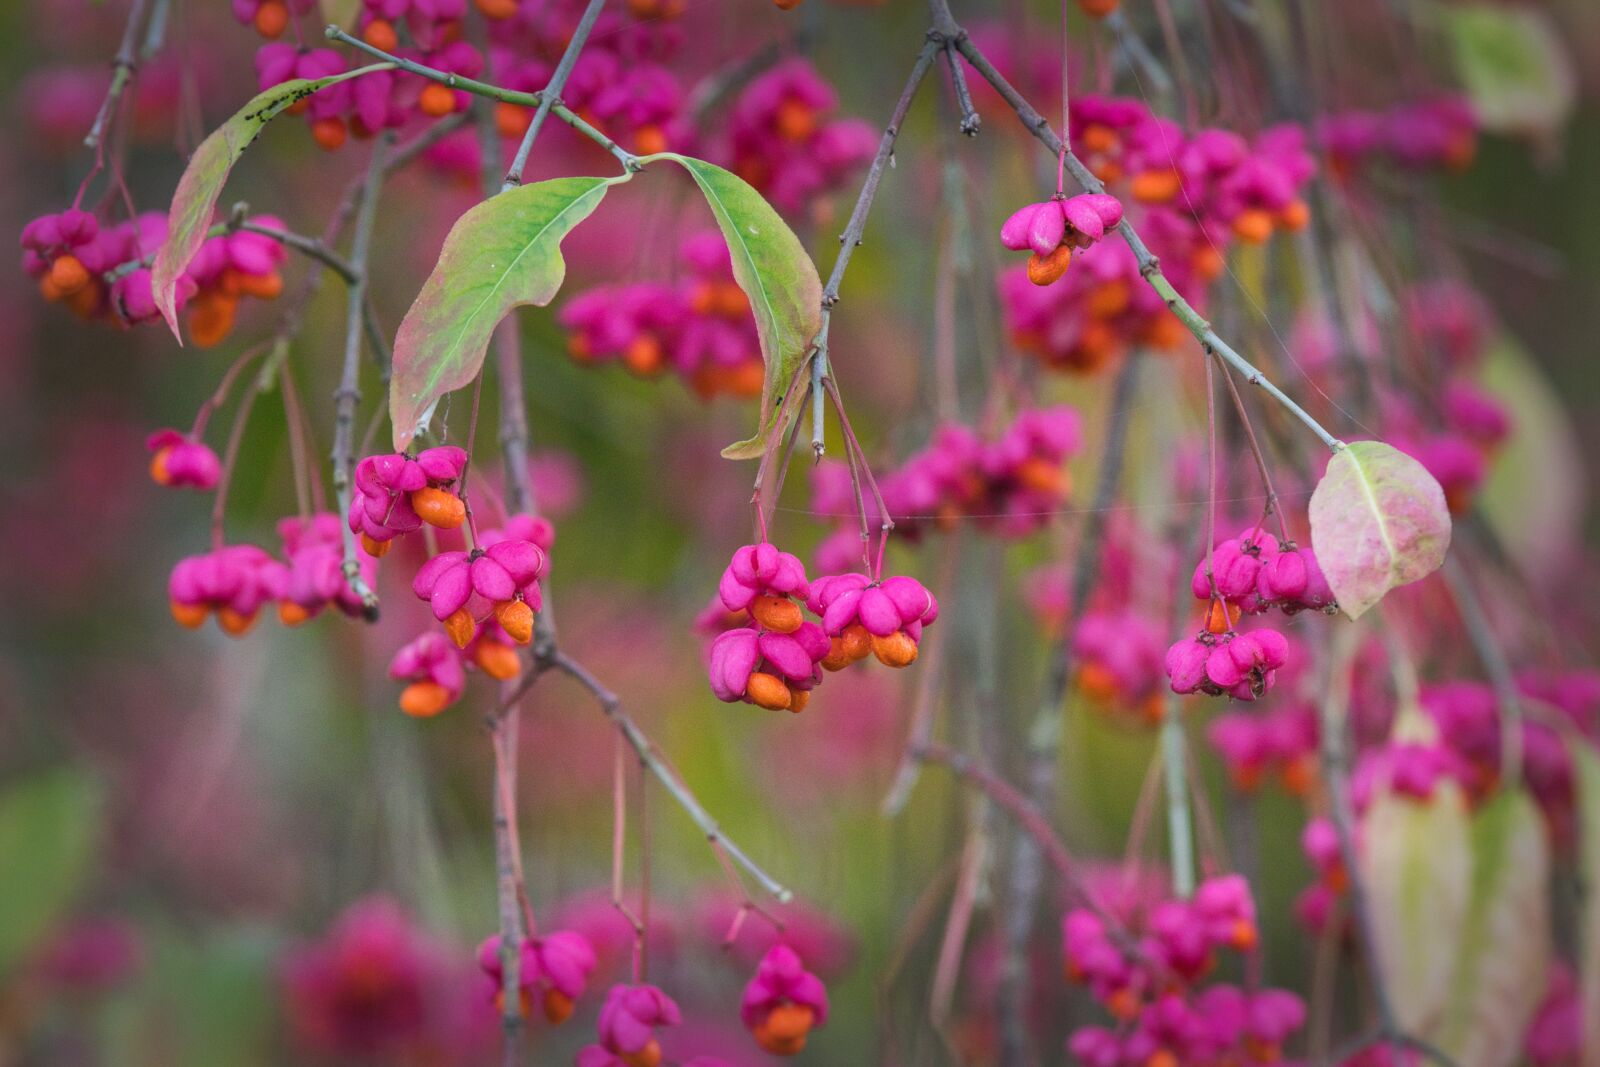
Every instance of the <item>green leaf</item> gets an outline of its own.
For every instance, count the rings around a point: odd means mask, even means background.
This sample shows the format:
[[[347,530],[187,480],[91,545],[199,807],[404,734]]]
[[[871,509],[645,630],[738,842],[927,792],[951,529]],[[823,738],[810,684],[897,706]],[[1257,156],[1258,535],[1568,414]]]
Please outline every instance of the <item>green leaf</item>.
[[[1376,944],[1377,963],[1402,1031],[1414,1034],[1427,1033],[1438,1020],[1448,998],[1459,951],[1459,936],[1467,910],[1472,857],[1466,801],[1458,784],[1441,781],[1427,800],[1397,795],[1387,787],[1380,789],[1363,815],[1360,837],[1359,875],[1366,890]]]
[[[512,308],[525,305],[546,306],[564,281],[566,265],[559,246],[568,233],[595,210],[611,186],[630,179],[631,173],[612,178],[570,177],[524,185],[482,201],[458,219],[447,236],[436,265],[404,319],[396,336],[390,390],[390,413],[396,451],[403,450],[430,417],[434,406],[444,394],[470,383],[480,370],[493,330]]]
[[[235,163],[273,117],[325,87],[375,70],[388,69],[390,64],[378,64],[319,79],[293,79],[262,91],[204,140],[193,154],[177,186],[169,212],[166,241],[158,251],[151,271],[154,301],[181,344],[183,340],[177,323],[176,284],[205,241],[220,193]]]
[[[0,879],[0,978],[21,963],[69,909],[89,869],[100,826],[100,793],[94,781],[76,772],[62,769],[41,773],[11,786],[0,798],[0,870],[9,874]]]
[[[730,459],[759,458],[774,427],[780,400],[802,365],[821,326],[822,286],[815,267],[795,234],[759,192],[735,174],[703,160],[667,153],[645,158],[642,163],[664,158],[682,165],[695,180],[712,211],[730,251],[736,281],[747,296],[757,324],[765,371],[758,430],[753,437],[726,447],[721,454]]]
[[[1576,803],[1580,845],[1579,870],[1581,884],[1587,887],[1582,912],[1575,955],[1580,967],[1579,981],[1581,1012],[1584,1024],[1582,1064],[1600,1064],[1600,888],[1600,811],[1600,755],[1586,738],[1570,737],[1568,747],[1575,769]]]
[[[1472,870],[1471,887],[1449,1006],[1438,1041],[1460,1067],[1507,1067],[1516,1062],[1525,1030],[1544,995],[1552,946],[1548,898],[1551,855],[1543,820],[1537,806],[1523,789],[1507,789],[1494,796],[1473,815],[1471,826]]]
[[[1576,100],[1577,80],[1570,55],[1549,12],[1526,6],[1478,3],[1439,8],[1452,48],[1456,69],[1482,127],[1495,132],[1548,136],[1557,133],[1571,113]]]
[[[1334,453],[1312,496],[1309,511],[1313,548],[1341,609],[1352,619],[1358,618],[1391,589],[1424,578],[1442,563],[1450,542],[1451,522],[1441,486],[1417,460],[1380,441],[1357,441]]]
[[[1482,513],[1506,548],[1506,556],[1535,583],[1558,582],[1571,552],[1577,550],[1582,536],[1585,502],[1580,492],[1552,492],[1550,487],[1587,485],[1583,442],[1578,436],[1566,404],[1539,365],[1511,337],[1503,337],[1487,351],[1476,380],[1509,411],[1512,433],[1496,450],[1485,482],[1476,499]]]

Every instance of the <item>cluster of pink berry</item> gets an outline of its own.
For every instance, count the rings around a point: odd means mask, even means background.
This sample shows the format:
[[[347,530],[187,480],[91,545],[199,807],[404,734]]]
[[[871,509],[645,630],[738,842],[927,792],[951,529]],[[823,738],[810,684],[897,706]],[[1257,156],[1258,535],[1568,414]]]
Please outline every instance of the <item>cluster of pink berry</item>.
[[[523,670],[517,649],[532,642],[534,617],[543,605],[540,581],[546,572],[554,531],[547,522],[528,515],[512,516],[502,528],[480,530],[475,549],[441,551],[417,569],[412,586],[415,596],[427,602],[445,632],[426,631],[401,648],[388,666],[391,678],[408,683],[398,699],[402,711],[417,718],[436,715],[461,699],[469,666],[498,681],[514,680]]]
[[[1470,166],[1477,152],[1478,121],[1468,100],[1455,96],[1443,96],[1400,104],[1385,111],[1350,110],[1324,117],[1317,127],[1317,140],[1332,174],[1339,179],[1352,179],[1365,167],[1383,163],[1412,170],[1441,169],[1457,172]]]
[[[483,1062],[497,1036],[470,964],[455,947],[440,943],[416,926],[395,902],[384,898],[368,898],[351,905],[321,938],[289,948],[282,959],[279,974],[289,1031],[297,1047],[317,1062],[466,1064]]]
[[[1450,754],[1445,767],[1465,787],[1470,801],[1479,802],[1491,795],[1499,782],[1502,766],[1503,721],[1500,704],[1489,684],[1459,681],[1423,686],[1420,696],[1422,708],[1437,723],[1441,747]],[[1558,726],[1548,718],[1525,717],[1519,725],[1520,777],[1544,813],[1556,841],[1571,841],[1576,825],[1573,770],[1570,753]],[[1535,700],[1577,736],[1600,741],[1600,672],[1581,671],[1555,674],[1527,673],[1516,679],[1522,699]]]
[[[445,531],[459,528],[467,518],[465,504],[451,489],[466,467],[467,452],[456,446],[441,446],[422,451],[414,457],[403,453],[381,454],[364,457],[355,467],[354,490],[347,520],[350,529],[360,537],[363,549],[376,558],[386,554],[396,537],[419,530],[424,523]]]
[[[1315,708],[1302,704],[1292,704],[1261,713],[1228,713],[1217,716],[1207,726],[1208,740],[1221,758],[1235,788],[1247,792],[1257,790],[1266,780],[1275,779],[1293,796],[1307,797],[1316,781],[1316,762],[1319,733]]]
[[[1070,267],[1075,253],[1089,248],[1120,223],[1123,215],[1123,206],[1115,197],[1105,194],[1082,194],[1070,197],[1060,193],[1048,200],[1027,205],[1013,213],[1002,226],[1000,233],[1001,242],[1008,250],[1033,252],[1026,266],[1027,279],[1036,286],[1048,286],[1062,278]]]
[[[1268,988],[1246,991],[1227,984],[1200,985],[1222,951],[1254,953],[1258,939],[1254,902],[1244,878],[1231,874],[1205,880],[1189,900],[1164,900],[1149,908],[1139,931],[1114,932],[1093,909],[1074,909],[1062,922],[1065,968],[1068,980],[1085,985],[1116,1022],[1111,1026],[1089,1025],[1077,1029],[1068,1040],[1069,1053],[1088,1067],[1174,1067],[1272,1063],[1279,1058],[1284,1041],[1305,1023],[1305,1007],[1299,997],[1287,991]]]
[[[897,534],[915,542],[932,528],[949,529],[966,518],[1003,537],[1020,538],[1042,529],[1068,498],[1072,482],[1063,464],[1082,448],[1081,424],[1077,411],[1067,404],[1023,410],[989,442],[965,424],[947,423],[935,428],[928,444],[880,479],[879,486],[886,507],[895,518]],[[860,555],[859,533],[846,517],[854,515],[856,501],[846,464],[823,462],[814,467],[812,508],[819,514],[841,516],[839,528],[817,548],[818,563],[825,569],[840,569]],[[869,522],[880,522],[873,500],[867,501]]]
[[[649,377],[671,367],[703,399],[720,395],[758,397],[763,385],[764,368],[757,334],[747,298],[734,280],[731,259],[725,242],[716,230],[691,234],[681,245],[680,256],[690,275],[676,286],[649,282],[597,287],[574,296],[564,307],[558,319],[569,332],[569,350],[581,362],[619,361],[636,374]]]
[[[253,627],[263,606],[276,601],[280,621],[290,627],[310,620],[330,606],[349,616],[361,616],[365,605],[351,590],[343,574],[339,519],[331,513],[319,513],[305,518],[287,517],[278,523],[284,558],[280,560],[258,546],[247,544],[230,545],[178,561],[170,574],[168,590],[172,616],[184,627],[199,628],[214,611],[219,628],[233,636],[241,636]],[[370,582],[375,574],[375,559],[364,556],[357,561],[363,577]]]
[[[1334,597],[1312,551],[1278,539],[1254,526],[1236,538],[1222,542],[1195,569],[1190,586],[1195,597],[1209,604],[1203,629],[1195,636],[1175,642],[1166,653],[1165,667],[1173,691],[1184,694],[1200,691],[1247,701],[1256,700],[1274,685],[1276,671],[1288,662],[1289,643],[1281,633],[1264,625],[1243,633],[1234,629],[1242,615],[1256,615],[1276,606],[1288,615],[1304,610],[1332,611]]]
[[[829,1006],[826,989],[821,979],[806,969],[799,955],[792,947],[781,943],[772,947],[759,963],[756,973],[744,989],[739,1016],[763,1050],[775,1055],[790,1056],[804,1050],[810,1030],[826,1024]]]
[[[1128,609],[1086,613],[1077,621],[1072,638],[1072,655],[1076,663],[1075,682],[1081,693],[1099,706],[1131,712],[1145,723],[1159,723],[1163,713],[1159,681],[1165,643],[1160,627],[1147,614]]]
[[[215,452],[196,437],[171,428],[164,428],[153,433],[147,439],[146,445],[151,454],[149,470],[152,479],[158,486],[185,487],[208,491],[215,488],[221,476],[221,463]]]
[[[1134,253],[1120,242],[1101,242],[1079,256],[1082,265],[1047,290],[1036,286],[1022,267],[1003,270],[997,280],[1006,329],[1019,350],[1055,369],[1089,374],[1115,361],[1131,346],[1167,352],[1179,347],[1190,334],[1156,292],[1143,283]],[[1172,278],[1181,270],[1181,259],[1174,259],[1172,269],[1162,264]]]
[[[1141,204],[1176,209],[1198,219],[1209,237],[1221,244],[1228,233],[1247,243],[1262,243],[1277,229],[1297,231],[1309,224],[1309,213],[1301,194],[1317,167],[1306,147],[1305,130],[1291,123],[1265,129],[1251,142],[1229,129],[1206,128],[1189,135],[1174,121],[1155,115],[1142,101],[1086,94],[1072,100],[1072,139],[1074,152],[1109,186],[1127,188],[1130,197]]]
[[[818,197],[839,187],[851,174],[874,155],[878,136],[865,121],[833,117],[839,103],[835,92],[805,59],[797,57],[782,61],[746,86],[731,110],[726,151],[731,168],[783,211],[797,212]]]
[[[937,620],[938,603],[919,581],[902,575],[879,581],[859,573],[842,573],[808,581],[801,560],[763,541],[737,549],[718,586],[721,604],[738,622],[714,638],[708,656],[712,690],[722,702],[742,701],[772,710],[803,711],[825,671],[838,671],[871,655],[889,667],[908,667],[916,658],[923,627]],[[806,619],[801,604],[822,620],[820,624]]]
[[[160,213],[147,213],[121,224],[103,227],[90,212],[74,209],[33,219],[22,231],[23,270],[37,281],[46,300],[62,302],[82,317],[103,319],[130,326],[157,318],[149,268],[139,265],[166,239],[167,219]],[[265,235],[241,230],[208,238],[177,284],[177,304],[186,310],[190,339],[199,347],[215,346],[230,334],[241,298],[274,299],[282,292],[281,267],[288,255],[281,243]],[[269,216],[257,216],[250,222],[269,228],[281,229],[281,221]]]
[[[548,1022],[559,1025],[571,1017],[596,965],[596,952],[586,937],[572,931],[559,931],[544,935],[524,938],[519,946],[517,980],[522,1013],[530,1015],[536,1004]],[[478,966],[489,980],[487,995],[494,1003],[498,1012],[503,1010],[503,967],[500,954],[501,942],[499,935],[492,935],[482,942],[477,951]]]

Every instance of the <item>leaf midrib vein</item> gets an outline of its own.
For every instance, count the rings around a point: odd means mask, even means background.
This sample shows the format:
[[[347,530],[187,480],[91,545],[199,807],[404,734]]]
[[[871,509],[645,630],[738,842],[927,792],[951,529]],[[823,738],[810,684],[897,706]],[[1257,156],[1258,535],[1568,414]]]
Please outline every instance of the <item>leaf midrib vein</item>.
[[[462,325],[456,330],[444,357],[436,361],[423,389],[419,396],[433,390],[445,372],[457,358],[469,323],[476,319],[493,296],[497,294],[520,262],[566,214],[573,210],[593,193],[607,187],[608,181],[601,180],[573,199],[545,223],[516,254],[490,288],[480,300],[461,320]]]

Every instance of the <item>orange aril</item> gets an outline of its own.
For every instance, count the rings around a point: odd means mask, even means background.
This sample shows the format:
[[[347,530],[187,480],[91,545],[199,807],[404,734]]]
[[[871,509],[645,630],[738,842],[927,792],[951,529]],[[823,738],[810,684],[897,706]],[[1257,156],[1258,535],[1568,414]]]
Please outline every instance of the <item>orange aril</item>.
[[[423,521],[439,529],[456,529],[462,525],[466,516],[465,504],[460,497],[444,489],[428,486],[411,492],[410,499],[412,507]]]
[[[792,694],[787,684],[780,678],[770,673],[757,671],[752,673],[747,680],[746,697],[757,706],[771,710],[788,710],[792,701]]]
[[[519,644],[527,644],[531,641],[533,633],[534,611],[525,601],[517,599],[499,603],[495,609],[495,616],[500,625],[513,640]]]
[[[432,681],[418,681],[410,684],[403,690],[399,698],[399,705],[402,711],[411,716],[424,718],[435,716],[453,703],[452,695],[448,689],[440,683]]]

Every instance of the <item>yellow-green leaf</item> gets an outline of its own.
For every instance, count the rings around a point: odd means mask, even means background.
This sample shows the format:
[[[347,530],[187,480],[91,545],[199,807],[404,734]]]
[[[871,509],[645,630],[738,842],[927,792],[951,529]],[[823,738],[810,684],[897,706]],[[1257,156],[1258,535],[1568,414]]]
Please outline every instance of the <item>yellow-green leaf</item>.
[[[1412,1034],[1428,1033],[1439,1020],[1449,996],[1459,952],[1459,937],[1468,906],[1472,856],[1465,799],[1459,785],[1442,780],[1427,800],[1397,795],[1386,787],[1379,791],[1362,816],[1359,874],[1366,889],[1379,969],[1401,1029]]]
[[[175,335],[182,341],[176,314],[176,285],[205,240],[218,199],[232,167],[269,121],[285,110],[323,88],[379,69],[388,69],[389,64],[378,64],[321,79],[291,79],[259,93],[203,141],[191,158],[179,182],[170,207],[166,239],[158,251],[152,267],[152,287],[155,303]]]
[[[757,326],[765,369],[758,429],[753,437],[726,447],[721,454],[730,459],[758,458],[764,451],[785,389],[791,384],[820,328],[822,287],[816,269],[797,237],[761,194],[737,175],[703,160],[668,153],[645,158],[645,162],[666,158],[684,167],[699,186],[730,250],[735,279],[748,298]]]
[[[1471,890],[1447,1013],[1437,1041],[1461,1067],[1508,1067],[1517,1061],[1525,1029],[1541,1001],[1547,982],[1551,948],[1549,900],[1550,847],[1539,808],[1521,788],[1501,791],[1473,814],[1471,828],[1472,862]]]
[[[566,265],[559,246],[567,234],[596,209],[610,187],[631,177],[626,174],[614,178],[578,177],[554,179],[522,186],[482,201],[458,219],[447,236],[436,265],[401,324],[395,341],[390,392],[390,410],[395,450],[403,450],[427,420],[436,402],[446,393],[470,383],[479,372],[494,328],[515,306],[547,306],[564,282]]]

